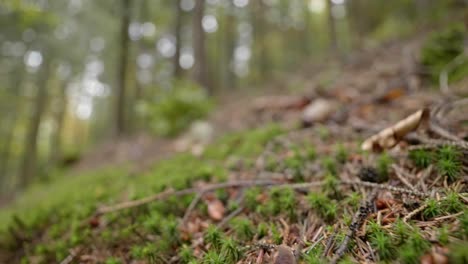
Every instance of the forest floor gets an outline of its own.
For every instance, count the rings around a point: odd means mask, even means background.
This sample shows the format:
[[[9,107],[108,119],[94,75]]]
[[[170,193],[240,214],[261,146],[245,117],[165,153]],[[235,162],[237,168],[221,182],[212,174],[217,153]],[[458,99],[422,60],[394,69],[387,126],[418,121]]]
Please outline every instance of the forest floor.
[[[385,262],[418,263],[468,263],[468,236],[467,181],[468,155],[466,105],[468,90],[467,79],[445,89],[431,88],[422,77],[418,61],[421,38],[408,41],[391,43],[377,49],[363,51],[352,58],[343,66],[330,62],[320,69],[305,69],[277,86],[274,93],[262,96],[241,96],[219,108],[202,131],[209,131],[208,140],[203,132],[192,131],[173,141],[162,141],[143,136],[117,143],[109,143],[83,159],[76,169],[75,175],[59,179],[46,186],[36,186],[0,212],[0,263],[286,263],[370,263]]]

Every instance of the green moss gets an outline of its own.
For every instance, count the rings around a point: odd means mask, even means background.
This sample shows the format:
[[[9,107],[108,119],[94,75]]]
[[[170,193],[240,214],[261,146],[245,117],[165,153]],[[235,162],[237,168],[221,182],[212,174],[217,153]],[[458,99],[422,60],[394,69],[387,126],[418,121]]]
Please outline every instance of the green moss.
[[[222,264],[226,263],[224,257],[218,252],[213,250],[209,250],[204,256],[202,262],[204,264]]]
[[[414,150],[410,151],[409,156],[409,157],[416,166],[420,168],[425,168],[429,166],[433,161],[434,158],[431,152],[427,150],[421,149],[416,149],[418,150]]]
[[[464,41],[466,34],[463,24],[459,23],[453,23],[451,26],[446,28],[447,29],[432,34],[424,44],[421,51],[421,59],[422,63],[430,73],[430,78],[434,83],[438,83],[440,74],[453,59],[463,52],[464,46]],[[464,57],[462,63],[450,71],[449,72],[449,81],[455,81],[466,75],[468,71],[468,60]]]
[[[254,227],[252,223],[249,219],[242,217],[238,217],[231,220],[231,226],[235,232],[237,237],[241,240],[247,240],[247,241],[252,239],[255,233],[254,232]]]
[[[231,238],[228,238],[223,240],[221,251],[222,254],[226,263],[231,263],[233,264],[238,262],[241,258],[242,251],[240,250],[240,246],[238,245],[236,241]]]
[[[430,198],[431,199],[427,199],[425,203],[427,207],[425,208],[423,212],[423,216],[428,219],[430,219],[438,216],[442,214],[443,212],[442,208],[441,208],[440,204],[437,200]]]
[[[391,165],[393,161],[391,157],[386,153],[384,153],[379,156],[377,160],[377,166],[376,166],[378,174],[382,177],[387,178],[388,178],[389,171],[390,165]]]
[[[262,222],[258,224],[257,229],[257,234],[259,239],[260,239],[268,235],[269,226],[266,223]]]
[[[459,196],[459,194],[453,191],[449,191],[446,196],[441,202],[441,207],[442,207],[444,211],[446,211],[450,213],[457,213],[463,210],[464,206]]]
[[[111,258],[107,258],[105,262],[105,264],[120,264],[122,263],[120,259],[113,257],[109,257]]]
[[[343,144],[338,144],[336,147],[335,153],[335,157],[338,162],[343,164],[344,163],[347,161],[349,155],[348,152]]]
[[[329,173],[333,175],[337,175],[338,171],[336,160],[330,157],[325,157],[324,159],[323,157],[322,164],[323,168]]]
[[[336,202],[336,201],[329,199],[325,194],[321,193],[317,193],[311,192],[307,197],[307,199],[311,208],[316,210],[317,213],[323,218],[327,221],[332,221],[336,218],[338,211],[338,206]]]
[[[223,238],[223,234],[221,232],[216,226],[210,225],[206,231],[204,237],[205,242],[211,245],[211,246],[214,250],[219,251],[221,248]]]
[[[181,263],[188,263],[191,261],[195,260],[195,257],[193,253],[193,249],[189,246],[184,244],[179,250],[178,253]]]
[[[278,227],[273,223],[270,224],[270,229],[272,240],[274,244],[278,245],[282,243],[283,239],[282,235]]]
[[[449,253],[449,257],[450,263],[468,263],[468,252],[467,250],[468,246],[468,242],[466,241],[462,241],[464,242],[456,243],[450,247]]]

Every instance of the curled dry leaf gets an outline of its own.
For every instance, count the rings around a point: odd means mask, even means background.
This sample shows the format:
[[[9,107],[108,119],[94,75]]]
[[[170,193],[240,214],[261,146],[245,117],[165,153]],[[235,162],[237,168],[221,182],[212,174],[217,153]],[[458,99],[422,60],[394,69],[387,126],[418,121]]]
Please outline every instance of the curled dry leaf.
[[[211,200],[207,200],[207,207],[208,215],[214,220],[219,221],[223,219],[225,211],[225,208],[223,204],[220,200],[216,199],[209,199]]]
[[[425,108],[416,112],[411,115],[400,121],[394,125],[385,129],[365,140],[362,145],[361,148],[366,151],[375,150],[377,151],[394,147],[404,136],[413,131],[417,129],[421,124],[426,124],[430,114],[429,109]]]

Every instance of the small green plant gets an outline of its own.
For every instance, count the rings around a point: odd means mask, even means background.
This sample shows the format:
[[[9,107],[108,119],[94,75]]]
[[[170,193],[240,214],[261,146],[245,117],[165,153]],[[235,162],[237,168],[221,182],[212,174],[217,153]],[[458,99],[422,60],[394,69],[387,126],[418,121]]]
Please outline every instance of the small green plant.
[[[244,240],[251,240],[254,235],[254,228],[251,221],[249,219],[241,217],[240,217],[233,219],[231,222],[232,227],[236,234],[239,239]]]
[[[438,241],[443,245],[447,245],[449,241],[449,231],[448,226],[444,225],[438,229]]]
[[[338,144],[336,148],[336,152],[335,156],[337,161],[342,164],[346,162],[348,158],[349,155],[347,150],[346,149],[343,144]]]
[[[425,254],[427,250],[429,250],[431,246],[430,242],[423,237],[420,232],[418,228],[414,228],[403,245],[399,249],[398,255],[402,263],[419,263],[420,257]]]
[[[381,229],[380,231],[373,233],[370,238],[371,245],[376,249],[381,259],[384,260],[392,259],[396,251],[392,243],[392,239],[391,236]]]
[[[240,260],[241,256],[241,251],[239,246],[236,242],[236,241],[231,238],[223,239],[221,251],[224,257],[225,263],[232,263],[232,264],[236,263]]]
[[[437,151],[437,160],[436,164],[437,170],[440,174],[447,177],[451,182],[457,179],[461,173],[462,166],[460,161],[461,153],[455,148],[451,146],[444,146]]]
[[[107,258],[105,262],[105,264],[121,264],[122,262],[121,263],[120,259],[113,257],[109,257],[111,258]]]
[[[178,255],[182,263],[188,263],[193,260],[195,259],[192,248],[189,246],[184,244],[179,250]]]
[[[267,224],[263,222],[261,222],[257,227],[257,234],[259,239],[260,239],[268,235],[268,232],[269,228]]]
[[[260,194],[260,189],[258,188],[249,188],[251,189],[246,190],[244,198],[244,203],[247,209],[254,211],[255,211],[259,203],[258,203],[257,199]]]
[[[381,177],[388,178],[389,170],[390,166],[393,161],[391,157],[386,153],[384,153],[379,156],[377,160],[377,167],[376,165],[377,171],[378,173]]]
[[[420,168],[425,168],[429,166],[432,162],[433,161],[433,157],[432,152],[429,151],[424,149],[416,149],[418,150],[414,150],[410,151],[409,156],[409,157],[416,166]]]
[[[315,160],[317,157],[317,155],[315,147],[312,145],[308,145],[306,151],[306,156],[308,160]]]
[[[395,222],[393,226],[393,234],[394,232],[397,240],[397,243],[400,244],[404,242],[410,233],[411,231],[411,227],[406,224],[403,220],[399,218]]]
[[[272,238],[274,244],[278,245],[282,243],[283,239],[282,235],[280,231],[277,226],[273,223],[271,223],[270,226],[270,230]]]
[[[322,161],[322,165],[325,170],[329,173],[333,175],[337,175],[338,171],[337,166],[335,159],[334,159],[330,157],[325,157]]]
[[[459,233],[461,233],[461,236],[465,238],[465,240],[468,236],[468,211],[466,208],[461,216],[460,214],[459,218],[460,224],[460,229]]]
[[[464,242],[456,243],[450,247],[449,256],[450,263],[468,263],[468,252],[467,247],[468,249],[468,242],[466,241],[462,241]]]
[[[223,235],[219,229],[216,226],[210,225],[206,231],[204,237],[205,241],[209,244],[210,244],[213,249],[219,251],[222,245]]]
[[[441,202],[441,207],[446,211],[450,213],[455,213],[459,212],[463,210],[464,206],[457,193],[453,191],[449,191],[446,196]]]
[[[431,198],[427,200],[426,201],[425,203],[427,207],[424,209],[423,214],[424,217],[429,219],[432,218],[436,217],[443,213],[443,211],[441,207],[439,202],[436,200]]]
[[[337,203],[333,200],[329,199],[325,194],[321,193],[315,193],[311,192],[308,196],[307,199],[311,208],[316,210],[318,214],[322,217],[327,221],[332,221],[336,218],[338,210],[338,208]]]
[[[202,262],[204,264],[222,264],[226,263],[224,258],[221,253],[218,252],[214,250],[209,250],[204,256]]]

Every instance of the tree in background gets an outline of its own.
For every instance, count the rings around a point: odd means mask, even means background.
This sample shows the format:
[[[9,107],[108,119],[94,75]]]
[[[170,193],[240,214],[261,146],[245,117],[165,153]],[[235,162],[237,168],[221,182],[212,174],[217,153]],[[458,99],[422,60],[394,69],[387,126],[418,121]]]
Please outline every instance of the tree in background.
[[[127,125],[126,123],[127,119],[126,115],[127,79],[127,71],[129,51],[129,37],[128,33],[130,22],[130,0],[122,0],[121,21],[120,38],[120,54],[118,64],[118,80],[116,85],[117,87],[116,119],[116,135],[121,136],[127,133]]]
[[[203,87],[210,93],[213,92],[209,84],[207,68],[206,52],[205,47],[205,34],[202,23],[204,15],[205,4],[205,0],[195,0],[195,5],[193,13],[193,41],[194,59],[195,59],[193,72],[194,76],[194,80]]]

